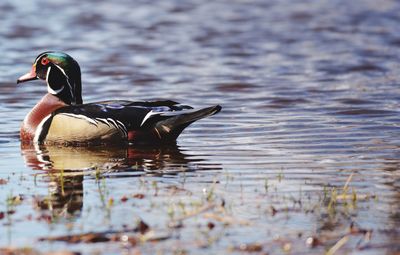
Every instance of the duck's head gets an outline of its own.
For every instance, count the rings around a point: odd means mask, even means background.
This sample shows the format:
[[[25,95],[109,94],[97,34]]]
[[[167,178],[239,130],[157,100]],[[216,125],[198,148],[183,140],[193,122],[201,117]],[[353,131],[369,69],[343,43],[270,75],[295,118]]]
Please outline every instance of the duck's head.
[[[67,104],[82,104],[81,87],[81,74],[79,65],[72,57],[62,52],[49,51],[41,53],[35,60],[30,72],[20,77],[16,82],[19,83],[39,79],[46,80],[47,84],[47,89],[49,93],[55,95]]]

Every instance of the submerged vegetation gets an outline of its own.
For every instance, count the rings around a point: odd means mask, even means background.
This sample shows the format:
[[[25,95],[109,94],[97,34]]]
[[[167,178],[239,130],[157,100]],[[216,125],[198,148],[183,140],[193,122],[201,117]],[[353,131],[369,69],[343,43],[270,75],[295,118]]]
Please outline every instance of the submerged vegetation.
[[[152,250],[150,243],[158,243],[157,250],[162,253],[170,250],[170,244],[174,243],[174,253],[184,254],[195,247],[200,248],[213,247],[225,253],[254,252],[265,254],[285,252],[290,253],[300,249],[310,254],[334,254],[338,251],[359,250],[375,248],[379,249],[384,248],[373,239],[379,237],[379,231],[360,226],[352,216],[359,214],[359,208],[366,206],[374,206],[379,196],[359,192],[352,186],[352,182],[358,175],[352,172],[341,186],[332,186],[324,185],[312,190],[301,189],[296,192],[282,192],[282,187],[287,185],[282,169],[276,176],[266,176],[260,184],[248,190],[240,189],[241,193],[232,194],[231,189],[237,189],[235,179],[241,176],[217,174],[199,190],[197,185],[192,188],[190,183],[198,178],[188,177],[183,173],[177,175],[176,184],[165,182],[166,178],[152,177],[150,173],[136,177],[131,188],[119,191],[119,195],[111,191],[110,183],[113,173],[110,169],[95,168],[94,172],[76,172],[72,175],[63,171],[38,174],[40,178],[48,179],[49,194],[44,196],[34,195],[27,197],[19,195],[9,194],[0,209],[2,214],[1,223],[12,229],[14,223],[22,221],[35,221],[47,223],[49,230],[62,222],[71,234],[61,235],[56,233],[37,238],[36,242],[45,243],[63,242],[73,244],[85,243],[89,251],[96,252],[98,244],[108,243],[109,253],[120,249],[144,252]],[[100,202],[82,206],[84,192],[76,182],[83,181],[83,174],[87,182],[92,183],[97,191],[92,196],[98,197]],[[276,236],[274,228],[285,228],[293,217],[305,219],[316,226],[312,229],[286,229]],[[89,230],[82,222],[93,222],[93,213],[97,214],[95,225],[109,225],[107,229]],[[233,238],[232,242],[223,241],[228,236],[241,237],[243,231],[250,233],[255,230],[259,231],[258,238]],[[39,206],[35,214],[16,213],[22,206],[26,207],[32,204]],[[37,250],[28,247],[23,249],[24,254],[38,254]],[[2,248],[2,252],[22,252],[21,248]],[[80,223],[73,220],[77,212],[82,219]],[[258,199],[247,201],[250,194]],[[136,214],[145,211],[147,215]],[[75,246],[69,246],[73,252]],[[269,229],[262,226],[274,227]]]

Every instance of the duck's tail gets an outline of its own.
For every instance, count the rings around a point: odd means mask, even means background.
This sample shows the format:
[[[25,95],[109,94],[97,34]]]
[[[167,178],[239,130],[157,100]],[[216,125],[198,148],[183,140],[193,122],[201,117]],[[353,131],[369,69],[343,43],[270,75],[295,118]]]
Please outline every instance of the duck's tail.
[[[184,129],[192,123],[198,120],[218,113],[222,108],[220,105],[216,105],[198,110],[192,109],[194,110],[186,110],[182,112],[179,111],[168,114],[168,118],[157,122],[155,126],[155,131],[161,140],[166,141],[175,141],[177,137],[181,134]]]

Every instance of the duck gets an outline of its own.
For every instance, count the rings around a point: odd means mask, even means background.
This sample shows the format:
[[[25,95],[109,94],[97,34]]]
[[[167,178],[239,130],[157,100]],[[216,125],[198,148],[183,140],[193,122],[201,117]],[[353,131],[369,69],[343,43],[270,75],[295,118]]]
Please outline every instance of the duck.
[[[20,130],[21,142],[35,144],[48,144],[84,145],[126,143],[133,144],[159,144],[174,143],[184,129],[194,122],[203,118],[217,114],[221,109],[220,104],[198,109],[170,100],[144,101],[110,100],[83,104],[82,95],[81,70],[77,61],[66,53],[57,51],[47,51],[38,55],[34,61],[30,71],[17,79],[17,84],[39,79],[47,82],[47,92],[30,111],[23,120]]]

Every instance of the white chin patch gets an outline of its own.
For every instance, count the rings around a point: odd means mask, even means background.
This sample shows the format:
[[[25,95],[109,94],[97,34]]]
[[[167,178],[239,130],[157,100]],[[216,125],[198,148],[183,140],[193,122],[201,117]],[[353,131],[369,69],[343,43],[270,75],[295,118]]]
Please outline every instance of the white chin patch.
[[[50,66],[47,71],[46,77],[47,89],[48,93],[55,95],[59,94],[64,88],[64,87],[63,85],[60,89],[56,90],[52,89],[49,84],[48,80],[51,68],[51,66]]]

